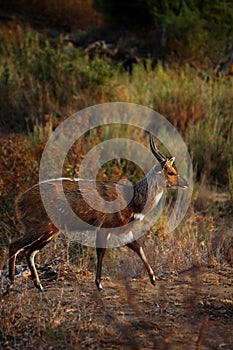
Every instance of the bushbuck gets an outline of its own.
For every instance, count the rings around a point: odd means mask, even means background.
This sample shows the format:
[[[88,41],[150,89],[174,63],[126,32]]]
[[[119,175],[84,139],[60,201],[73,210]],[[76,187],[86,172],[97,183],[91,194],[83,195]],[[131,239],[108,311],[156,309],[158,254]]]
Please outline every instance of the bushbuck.
[[[23,236],[12,242],[9,247],[9,275],[10,283],[8,288],[10,289],[14,282],[16,257],[20,250],[24,252],[35,286],[43,293],[43,289],[34,262],[35,254],[44,247],[60,230],[81,231],[86,229],[85,222],[96,231],[96,241],[97,263],[95,283],[98,289],[102,290],[101,279],[102,264],[106,248],[106,242],[108,238],[107,229],[118,228],[120,237],[124,245],[136,252],[144,264],[152,284],[155,285],[155,275],[138,241],[133,239],[133,230],[135,223],[142,219],[157,206],[165,188],[188,188],[188,182],[173,168],[174,157],[167,159],[156,147],[154,138],[150,135],[150,150],[159,163],[151,168],[144,178],[133,186],[107,181],[96,181],[81,179],[61,178],[48,180],[35,185],[19,196],[16,202],[16,209],[17,217],[21,225]],[[44,207],[41,195],[41,190],[50,194],[52,199],[49,203],[56,209],[57,216],[62,215],[61,225],[56,225],[51,219]],[[74,215],[80,218],[80,225],[75,226],[72,215],[66,216],[67,212],[62,208],[61,191],[58,183],[62,184],[62,189]],[[122,204],[121,210],[114,212],[105,212],[105,206],[106,201],[110,202],[116,199]],[[129,192],[133,190],[131,198],[127,203]],[[88,203],[84,198],[83,194],[88,197]]]

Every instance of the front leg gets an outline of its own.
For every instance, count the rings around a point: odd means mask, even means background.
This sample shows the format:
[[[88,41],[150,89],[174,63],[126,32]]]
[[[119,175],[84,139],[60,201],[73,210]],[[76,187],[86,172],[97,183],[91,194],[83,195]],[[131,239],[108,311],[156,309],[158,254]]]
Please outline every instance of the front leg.
[[[150,278],[151,284],[154,285],[155,285],[156,279],[154,272],[151,267],[143,250],[143,249],[138,242],[136,240],[132,242],[127,244],[127,248],[128,247],[137,253],[140,258],[143,262],[146,268],[148,274]]]
[[[98,290],[102,290],[101,280],[102,266],[103,259],[106,251],[107,235],[108,234],[102,233],[104,232],[98,231],[96,237],[96,244],[97,262],[96,275],[95,282],[98,289]]]
[[[107,248],[98,248],[97,246],[96,250],[97,254],[97,260],[96,277],[95,282],[98,289],[98,290],[102,290],[101,278],[102,268],[102,263],[106,249]]]

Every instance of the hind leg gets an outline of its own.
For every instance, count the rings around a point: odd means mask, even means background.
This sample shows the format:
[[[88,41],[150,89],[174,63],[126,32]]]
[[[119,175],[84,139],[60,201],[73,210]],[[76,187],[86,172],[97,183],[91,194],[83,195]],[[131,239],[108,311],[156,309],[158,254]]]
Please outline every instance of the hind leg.
[[[9,275],[10,283],[8,287],[8,289],[12,288],[13,284],[14,284],[15,270],[15,266],[16,258],[18,254],[22,249],[23,251],[23,246],[20,239],[17,240],[12,242],[9,247]]]
[[[34,283],[35,287],[39,289],[39,291],[43,293],[44,292],[43,287],[40,282],[38,273],[35,266],[35,260],[34,262],[35,256],[39,250],[36,250],[32,248],[28,248],[24,251],[26,259],[31,273],[32,279]]]
[[[34,263],[35,256],[41,249],[49,243],[53,236],[53,231],[50,231],[49,234],[45,234],[39,237],[39,238],[36,243],[27,246],[24,250],[25,256],[31,273],[32,279],[36,288],[38,288],[40,292],[44,293],[44,290],[42,285],[40,282],[39,276],[35,266],[35,261]]]
[[[32,279],[36,288],[40,289],[39,290],[43,295],[43,297],[47,303],[51,303],[50,299],[47,297],[45,293],[42,285],[40,282],[37,270],[36,269],[34,259],[35,259],[35,255],[37,254],[39,250],[36,250],[32,248],[28,248],[24,251],[26,258],[27,262],[31,273]],[[45,244],[41,244],[44,245],[47,243],[45,241]]]

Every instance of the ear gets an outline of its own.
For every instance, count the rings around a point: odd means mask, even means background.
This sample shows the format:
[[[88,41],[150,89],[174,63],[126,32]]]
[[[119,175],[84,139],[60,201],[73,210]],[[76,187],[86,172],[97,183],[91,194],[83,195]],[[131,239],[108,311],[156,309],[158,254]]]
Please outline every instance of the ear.
[[[172,166],[175,160],[175,157],[173,157],[168,160],[168,161],[171,166]]]

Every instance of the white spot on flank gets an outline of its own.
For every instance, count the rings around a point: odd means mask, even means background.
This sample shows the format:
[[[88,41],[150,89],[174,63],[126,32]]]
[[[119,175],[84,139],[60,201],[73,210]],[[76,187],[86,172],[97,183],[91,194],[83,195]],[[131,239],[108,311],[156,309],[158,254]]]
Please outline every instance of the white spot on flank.
[[[68,212],[64,209],[62,208],[58,208],[58,210],[61,214],[66,215],[68,215]]]
[[[145,215],[140,213],[136,214],[134,214],[134,219],[142,221],[144,219]]]

